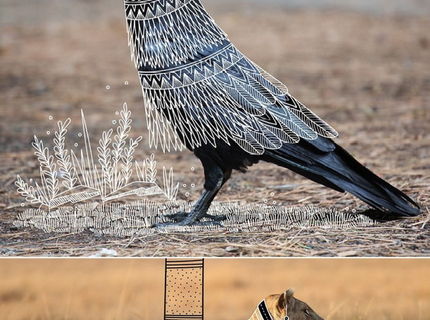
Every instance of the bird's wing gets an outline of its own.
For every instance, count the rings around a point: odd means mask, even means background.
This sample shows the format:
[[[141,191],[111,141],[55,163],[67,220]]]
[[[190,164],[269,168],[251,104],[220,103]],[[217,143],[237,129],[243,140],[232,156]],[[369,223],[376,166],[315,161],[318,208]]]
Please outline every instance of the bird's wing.
[[[233,141],[251,154],[263,154],[266,149],[278,149],[285,143],[295,143],[302,139],[313,140],[320,136],[332,138],[337,136],[337,132],[296,99],[289,94],[286,86],[251,61],[230,43],[220,51],[199,61],[176,70],[155,74],[141,73],[141,80],[147,101],[146,105],[149,119],[148,126],[151,130],[152,143],[164,145],[169,144],[178,145],[178,140],[174,137],[173,132],[178,133],[184,143],[192,149],[210,143],[215,146],[218,138],[229,144]],[[164,119],[160,117],[160,113],[164,115]]]

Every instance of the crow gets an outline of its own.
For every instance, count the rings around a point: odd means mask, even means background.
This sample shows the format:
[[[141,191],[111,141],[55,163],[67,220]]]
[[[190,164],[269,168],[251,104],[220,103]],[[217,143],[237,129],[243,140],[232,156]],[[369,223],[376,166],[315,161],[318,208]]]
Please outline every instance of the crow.
[[[224,218],[209,216],[208,210],[213,200],[235,170],[245,172],[251,166],[261,161],[272,163],[291,170],[313,181],[340,192],[349,192],[374,208],[397,217],[417,216],[421,209],[412,199],[370,171],[332,140],[338,135],[335,130],[290,94],[285,85],[249,59],[233,45],[226,34],[206,11],[200,0],[124,0],[129,44],[133,61],[138,71],[144,99],[150,145],[154,147],[160,146],[165,152],[186,147],[200,159],[204,170],[205,180],[203,194],[190,211],[171,215],[172,225],[185,226],[199,223],[203,218],[217,220]]]

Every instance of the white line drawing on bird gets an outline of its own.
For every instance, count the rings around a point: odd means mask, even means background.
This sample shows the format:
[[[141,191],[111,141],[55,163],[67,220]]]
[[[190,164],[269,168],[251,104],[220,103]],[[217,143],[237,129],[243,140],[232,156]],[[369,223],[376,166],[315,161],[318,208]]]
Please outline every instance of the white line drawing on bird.
[[[291,95],[285,85],[249,59],[230,42],[227,35],[215,22],[205,9],[200,0],[158,0],[132,1],[126,0],[124,6],[131,55],[138,72],[141,82],[151,147],[161,147],[162,151],[181,150],[185,146],[201,160],[205,173],[204,193],[189,212],[181,212],[171,217],[174,222],[156,226],[161,227],[194,225],[204,218],[220,219],[207,214],[211,203],[225,183],[230,179],[233,170],[245,171],[248,167],[261,161],[271,162],[300,174],[316,182],[340,192],[349,192],[379,211],[389,212],[397,216],[414,216],[420,213],[419,206],[406,195],[377,176],[358,162],[333,140],[339,133]]]

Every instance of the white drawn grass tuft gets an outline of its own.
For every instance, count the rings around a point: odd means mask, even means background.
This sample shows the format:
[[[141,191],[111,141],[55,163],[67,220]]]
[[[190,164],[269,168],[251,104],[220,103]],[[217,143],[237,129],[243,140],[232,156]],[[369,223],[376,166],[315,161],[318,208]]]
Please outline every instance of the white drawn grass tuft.
[[[163,189],[167,198],[171,201],[173,201],[176,199],[179,188],[179,183],[175,183],[174,178],[173,169],[167,170],[164,166],[163,169]]]
[[[126,103],[124,103],[123,108],[119,114],[120,118],[116,129],[111,128],[103,132],[98,142],[96,158],[94,157],[85,116],[82,110],[81,115],[83,148],[75,151],[66,147],[66,139],[71,120],[57,121],[58,129],[55,133],[53,141],[54,145],[52,153],[36,135],[32,144],[40,166],[40,182],[28,183],[18,175],[15,183],[18,192],[28,203],[46,206],[49,210],[70,203],[74,204],[98,197],[104,202],[117,199],[131,195],[145,196],[156,195],[165,195],[168,200],[175,200],[179,185],[175,185],[173,178],[173,168],[169,172],[163,167],[162,188],[157,183],[157,162],[153,153],[139,164],[134,158],[135,152],[142,140],[141,136],[134,138],[129,137],[131,130],[132,119]]]

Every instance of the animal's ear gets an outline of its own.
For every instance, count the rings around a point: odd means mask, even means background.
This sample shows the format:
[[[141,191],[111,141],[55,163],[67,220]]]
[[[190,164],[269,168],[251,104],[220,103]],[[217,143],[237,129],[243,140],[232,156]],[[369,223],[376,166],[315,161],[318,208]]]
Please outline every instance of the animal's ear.
[[[277,304],[278,310],[281,311],[284,309],[285,309],[286,305],[286,298],[285,293],[281,293],[283,294],[280,294]]]
[[[294,290],[292,289],[288,289],[284,294],[285,296],[286,304],[288,304],[294,296]]]
[[[281,313],[286,309],[287,303],[285,293],[281,293],[283,294],[280,294],[277,304],[277,308],[279,313]]]
[[[287,306],[294,294],[294,292],[292,289],[288,289],[287,291],[280,295],[279,299],[278,300],[277,306],[279,310],[284,310]]]

